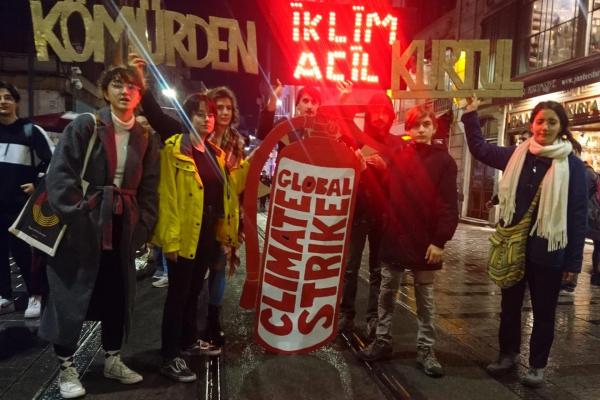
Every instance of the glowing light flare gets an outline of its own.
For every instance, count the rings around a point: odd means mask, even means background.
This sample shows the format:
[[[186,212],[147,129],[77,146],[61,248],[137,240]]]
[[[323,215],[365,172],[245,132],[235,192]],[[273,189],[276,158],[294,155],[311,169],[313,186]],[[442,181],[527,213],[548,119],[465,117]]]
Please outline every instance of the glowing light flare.
[[[318,25],[322,19],[322,15],[318,14],[313,18],[311,20],[311,14],[307,11],[303,12],[304,20],[304,24],[303,35],[304,41],[308,42],[312,36],[314,41],[319,41],[320,38],[316,30]]]
[[[338,43],[346,43],[347,41],[347,37],[345,36],[340,36],[336,35],[336,13],[334,12],[330,12],[329,17],[329,29],[328,34],[329,32],[328,38],[329,42]]]
[[[345,81],[345,75],[341,73],[335,73],[335,65],[336,59],[346,59],[346,51],[329,51],[328,54],[328,63],[326,69],[326,79],[336,82]]]
[[[322,74],[320,70],[317,62],[314,53],[310,52],[302,52],[299,60],[294,72],[294,79],[309,78],[313,78],[318,80],[322,80]]]
[[[371,43],[372,33],[372,29],[374,25],[380,27],[384,27],[389,29],[389,44],[393,45],[397,38],[398,20],[397,18],[387,14],[385,18],[381,20],[378,13],[369,13],[366,17],[366,28],[364,34],[364,39],[365,43]]]

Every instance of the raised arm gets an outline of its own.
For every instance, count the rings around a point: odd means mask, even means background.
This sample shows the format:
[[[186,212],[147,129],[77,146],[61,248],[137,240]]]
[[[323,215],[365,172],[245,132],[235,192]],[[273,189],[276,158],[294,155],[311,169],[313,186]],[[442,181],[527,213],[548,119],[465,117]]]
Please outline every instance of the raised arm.
[[[471,111],[464,114],[461,119],[464,125],[467,142],[469,149],[474,158],[492,167],[499,169],[504,170],[512,154],[516,148],[515,146],[507,147],[495,145],[487,142],[483,136],[481,130],[479,119],[476,111]]]

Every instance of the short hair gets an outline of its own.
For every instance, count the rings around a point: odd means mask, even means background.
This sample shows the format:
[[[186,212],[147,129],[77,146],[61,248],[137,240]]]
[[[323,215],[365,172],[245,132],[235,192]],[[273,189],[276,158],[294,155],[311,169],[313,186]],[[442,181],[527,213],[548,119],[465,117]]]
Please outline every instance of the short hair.
[[[208,96],[216,103],[217,100],[223,98],[227,98],[231,100],[232,106],[232,120],[231,125],[235,127],[239,122],[239,110],[236,97],[233,91],[228,87],[224,86],[220,86],[212,89],[208,91]]]
[[[115,65],[117,66],[112,66],[107,69],[103,71],[98,82],[99,87],[103,93],[107,91],[109,86],[110,82],[118,78],[125,83],[129,83],[135,85],[139,87],[142,93],[145,89],[145,85],[141,78],[138,74],[134,67],[130,66],[120,65]]]
[[[307,95],[311,97],[316,100],[319,105],[321,105],[322,101],[321,94],[319,90],[316,87],[312,86],[305,86],[298,90],[295,101],[297,105],[302,97],[302,96]]]
[[[0,89],[6,89],[11,95],[17,104],[20,102],[20,95],[17,88],[12,84],[4,81],[0,81]]]
[[[213,101],[206,92],[198,92],[192,94],[185,99],[183,104],[183,108],[188,118],[192,118],[194,114],[196,114],[198,110],[200,103],[205,103],[210,113],[216,114],[216,107]]]
[[[412,129],[418,122],[427,117],[431,119],[434,128],[437,129],[438,125],[437,117],[431,108],[426,107],[423,105],[418,105],[408,110],[405,114],[405,129],[408,130]]]

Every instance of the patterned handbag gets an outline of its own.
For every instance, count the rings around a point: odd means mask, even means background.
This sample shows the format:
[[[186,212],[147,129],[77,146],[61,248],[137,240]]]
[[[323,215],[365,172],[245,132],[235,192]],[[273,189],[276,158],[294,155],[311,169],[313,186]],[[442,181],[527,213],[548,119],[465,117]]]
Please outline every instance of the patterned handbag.
[[[15,221],[7,230],[33,247],[53,257],[56,253],[66,231],[67,227],[60,219],[52,209],[48,202],[48,195],[44,178],[42,178]],[[83,195],[87,192],[88,182],[83,179],[87,168],[94,145],[97,139],[97,117],[93,114],[91,114],[94,120],[94,130],[87,147],[83,167],[80,173],[81,183]]]
[[[504,227],[499,224],[496,226],[496,230],[489,239],[491,244],[489,252],[487,273],[491,280],[498,286],[503,289],[509,288],[522,280],[525,274],[526,248],[528,235],[530,230],[533,211],[537,205],[539,200],[541,189],[541,184],[534,198],[523,218],[515,225],[508,227]]]

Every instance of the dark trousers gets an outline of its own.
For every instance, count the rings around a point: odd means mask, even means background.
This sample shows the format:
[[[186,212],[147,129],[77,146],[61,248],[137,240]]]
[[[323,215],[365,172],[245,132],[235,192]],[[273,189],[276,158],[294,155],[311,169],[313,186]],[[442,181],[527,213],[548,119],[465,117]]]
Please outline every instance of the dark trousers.
[[[593,244],[592,263],[592,273],[599,273],[600,271],[600,241],[593,240]]]
[[[19,268],[27,290],[32,295],[30,282],[31,272],[31,247],[25,242],[8,232],[8,229],[17,218],[19,214],[7,213],[2,212],[0,215],[0,296],[8,299],[12,298],[11,271],[9,261],[9,254],[11,254]]]
[[[126,273],[122,270],[119,256],[120,250],[118,247],[112,250],[103,250],[101,254],[99,271],[89,305],[86,320],[97,320],[101,322],[101,338],[103,347],[105,351],[116,351],[121,349],[124,335],[125,315],[125,283],[123,274]],[[57,355],[63,357],[68,357],[74,354],[76,350],[76,344],[69,346],[62,346],[54,344],[54,349]],[[117,240],[112,243],[118,243]]]
[[[379,258],[379,250],[382,237],[382,224],[374,219],[359,218],[353,223],[350,238],[348,258],[344,278],[342,299],[340,309],[344,318],[351,319],[355,318],[355,303],[357,288],[357,282],[363,251],[367,237],[369,242],[369,292],[367,310],[367,320],[373,319],[377,319],[378,313],[378,302],[381,279],[381,268]]]
[[[204,277],[210,265],[216,261],[220,244],[216,240],[214,232],[214,223],[204,220],[199,242],[197,247],[195,259],[188,259],[180,256],[175,263],[168,261],[168,271],[169,283],[167,297],[164,307],[162,329],[162,354],[164,358],[169,359],[179,356],[181,350],[192,345],[197,339],[197,318],[198,298],[204,283]],[[205,230],[205,225],[210,225],[212,229],[207,226]]]
[[[530,340],[530,347],[529,366],[535,368],[545,368],[554,338],[555,320],[555,315],[562,278],[562,271],[550,269],[542,265],[527,262],[526,267],[525,277],[522,281],[510,288],[502,290],[501,315],[499,338],[500,352],[506,354],[520,354],[521,336],[521,314],[524,295],[526,286],[529,286],[533,315],[533,329]]]

